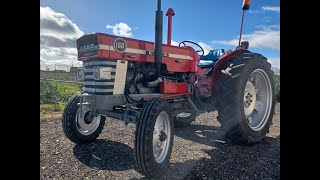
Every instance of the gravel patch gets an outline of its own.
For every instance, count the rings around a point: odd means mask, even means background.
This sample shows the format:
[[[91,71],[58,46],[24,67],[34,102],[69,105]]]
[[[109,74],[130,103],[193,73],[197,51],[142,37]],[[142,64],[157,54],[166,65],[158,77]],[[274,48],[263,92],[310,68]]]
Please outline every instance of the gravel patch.
[[[199,115],[193,125],[189,127],[175,129],[174,143],[171,160],[171,165],[168,171],[161,179],[280,179],[280,102],[276,106],[276,110],[272,126],[264,141],[258,144],[251,146],[239,146],[231,144],[224,136],[222,131],[219,129],[220,123],[216,120],[217,112],[205,113]],[[77,145],[71,142],[65,137],[62,129],[60,120],[40,121],[40,179],[136,179],[147,179],[136,171],[134,156],[134,135],[135,125],[131,124],[126,126],[123,122],[112,119],[107,119],[105,127],[99,138],[94,142],[84,145]],[[57,120],[61,117],[57,115]]]

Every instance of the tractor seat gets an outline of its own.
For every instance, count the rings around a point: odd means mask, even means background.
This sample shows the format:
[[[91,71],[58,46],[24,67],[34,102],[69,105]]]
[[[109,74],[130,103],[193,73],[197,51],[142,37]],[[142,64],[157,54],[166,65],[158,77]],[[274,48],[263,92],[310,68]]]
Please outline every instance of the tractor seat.
[[[202,68],[208,68],[213,67],[216,62],[224,55],[225,51],[224,49],[218,49],[214,50],[210,50],[208,54],[203,56],[200,56],[200,60],[198,65]]]

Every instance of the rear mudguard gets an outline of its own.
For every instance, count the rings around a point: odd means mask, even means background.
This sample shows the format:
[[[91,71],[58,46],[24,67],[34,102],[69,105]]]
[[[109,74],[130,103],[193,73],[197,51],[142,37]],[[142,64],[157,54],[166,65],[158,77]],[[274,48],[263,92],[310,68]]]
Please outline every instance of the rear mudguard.
[[[226,63],[232,60],[234,60],[238,58],[240,59],[241,55],[244,53],[253,53],[248,50],[238,49],[240,50],[233,51],[230,53],[226,54],[215,63],[213,71],[212,80],[213,78],[212,89],[212,95],[214,95],[219,91],[219,87],[217,83],[219,79],[220,78],[222,73],[221,71],[224,70]]]
[[[229,62],[229,61],[241,56],[241,54],[245,52],[250,52],[246,50],[235,50],[237,51],[232,51],[222,56],[215,64],[213,68],[213,73],[210,75],[205,75],[205,73],[203,69],[199,67],[197,74],[197,80],[195,84],[199,91],[198,92],[200,96],[205,97],[214,97],[214,96],[218,90],[217,81],[220,78],[221,74],[221,70],[223,70],[225,63]]]

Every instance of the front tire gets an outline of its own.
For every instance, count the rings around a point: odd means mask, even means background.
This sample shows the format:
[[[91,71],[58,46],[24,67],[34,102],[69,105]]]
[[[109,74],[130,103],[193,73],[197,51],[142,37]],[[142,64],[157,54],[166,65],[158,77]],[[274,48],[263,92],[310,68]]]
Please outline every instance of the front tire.
[[[222,71],[222,77],[218,80],[219,90],[217,101],[217,108],[219,114],[217,118],[221,124],[221,126],[226,132],[226,136],[236,144],[250,144],[260,142],[265,136],[268,131],[272,121],[275,105],[275,100],[274,75],[271,70],[271,66],[267,61],[267,59],[259,54],[251,53],[243,53],[236,60],[232,60],[225,65],[225,68],[229,67],[232,70]]]
[[[173,141],[173,129],[174,125],[173,120],[168,102],[159,98],[155,98],[148,101],[144,106],[141,113],[140,118],[136,126],[135,143],[135,156],[139,171],[147,177],[152,178],[158,177],[164,173],[169,167],[169,161],[171,156]]]
[[[70,99],[64,110],[64,112],[62,118],[62,124],[63,130],[67,138],[71,141],[78,144],[89,143],[93,141],[99,136],[102,131],[103,127],[104,127],[106,118],[103,116],[99,115],[90,120],[85,119],[90,110],[88,107],[84,107],[81,112],[79,105],[78,107],[77,104],[80,100],[80,94],[74,94]]]

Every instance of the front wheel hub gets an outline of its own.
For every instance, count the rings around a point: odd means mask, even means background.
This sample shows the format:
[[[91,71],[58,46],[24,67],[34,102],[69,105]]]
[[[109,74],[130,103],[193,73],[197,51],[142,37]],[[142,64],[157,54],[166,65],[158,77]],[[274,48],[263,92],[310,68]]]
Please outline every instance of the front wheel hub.
[[[163,131],[161,131],[159,137],[159,139],[161,142],[166,140],[167,138],[167,136],[165,132]]]
[[[84,120],[86,124],[90,124],[94,119],[95,115],[94,117],[94,112],[93,111],[89,111],[88,113],[87,111],[84,117]]]
[[[170,144],[170,140],[169,140],[171,136],[170,131],[170,121],[169,116],[165,111],[161,111],[163,112],[160,112],[157,118],[154,126],[153,141],[153,152],[155,159],[157,163],[162,163],[165,159],[167,156]]]
[[[86,107],[79,107],[79,108],[76,115],[76,127],[79,133],[86,136],[90,135],[96,131],[99,126],[101,120],[101,116],[100,115],[96,116],[94,116],[94,113],[90,108]]]

